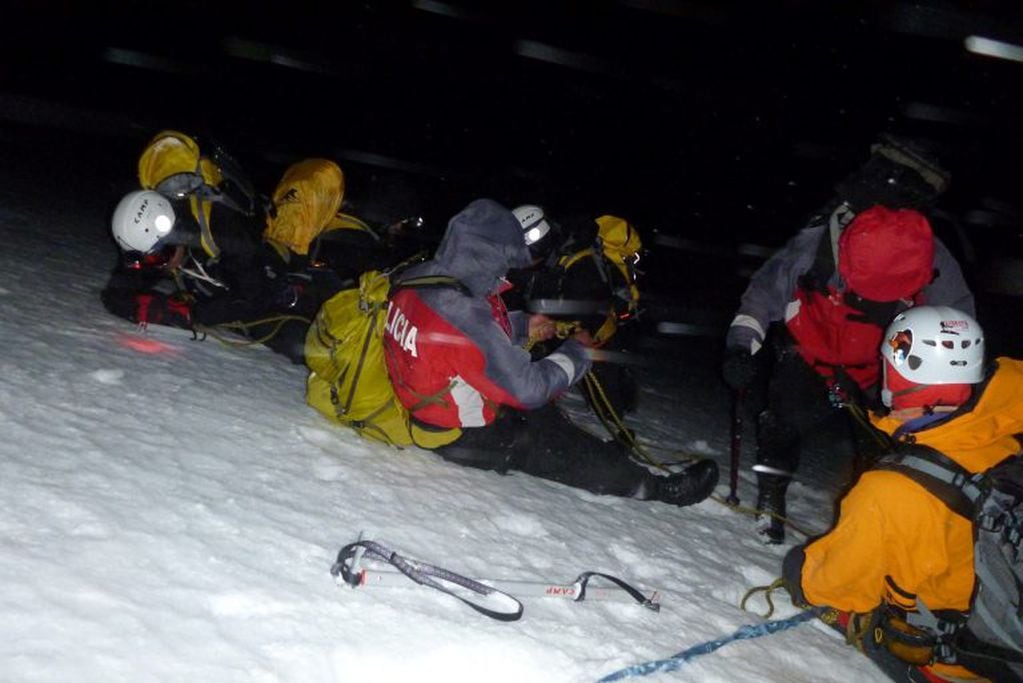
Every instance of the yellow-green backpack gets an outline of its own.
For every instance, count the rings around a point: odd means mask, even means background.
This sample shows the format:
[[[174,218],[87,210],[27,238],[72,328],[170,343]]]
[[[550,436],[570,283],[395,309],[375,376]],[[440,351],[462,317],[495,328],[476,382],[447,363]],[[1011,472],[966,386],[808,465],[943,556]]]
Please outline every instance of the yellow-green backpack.
[[[332,421],[352,428],[362,436],[399,447],[415,444],[429,449],[456,440],[461,430],[424,431],[410,422],[409,412],[397,399],[389,377],[384,355],[383,338],[390,287],[388,273],[369,271],[360,276],[358,287],[341,291],[323,304],[307,333],[304,351],[306,364],[311,370],[307,380],[307,402]],[[457,282],[451,277],[427,276],[402,282],[402,287],[446,285]]]

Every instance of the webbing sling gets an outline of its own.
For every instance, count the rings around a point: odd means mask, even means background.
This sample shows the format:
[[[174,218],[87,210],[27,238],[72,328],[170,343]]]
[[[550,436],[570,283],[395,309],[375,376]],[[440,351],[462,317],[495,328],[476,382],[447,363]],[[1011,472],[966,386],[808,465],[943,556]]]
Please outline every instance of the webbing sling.
[[[502,621],[516,621],[522,616],[523,608],[518,600],[503,590],[466,577],[437,566],[406,558],[377,542],[362,539],[341,548],[336,561],[331,569],[331,574],[353,587],[377,582],[386,575],[374,573],[375,581],[366,581],[367,570],[361,568],[361,559],[367,553],[390,564],[417,583],[428,586],[449,594],[489,617]],[[533,582],[491,581],[499,586],[503,584],[510,590],[524,590],[531,586],[544,590],[546,595],[558,597],[570,597],[576,602],[584,602],[590,580],[595,577],[608,580],[639,604],[655,612],[660,610],[656,591],[649,598],[622,579],[601,572],[587,571],[580,574],[571,584],[563,585],[540,584]],[[608,589],[597,588],[598,599],[607,599]],[[480,601],[490,601],[491,606],[484,606]]]
[[[389,563],[418,584],[428,586],[453,596],[484,615],[500,621],[516,621],[522,616],[523,606],[517,599],[501,591],[440,567],[401,556],[396,552],[376,542],[367,540],[354,542],[341,548],[336,561],[330,571],[333,576],[341,578],[352,587],[359,585],[358,560],[365,553]],[[489,601],[493,606],[481,604],[484,600]]]

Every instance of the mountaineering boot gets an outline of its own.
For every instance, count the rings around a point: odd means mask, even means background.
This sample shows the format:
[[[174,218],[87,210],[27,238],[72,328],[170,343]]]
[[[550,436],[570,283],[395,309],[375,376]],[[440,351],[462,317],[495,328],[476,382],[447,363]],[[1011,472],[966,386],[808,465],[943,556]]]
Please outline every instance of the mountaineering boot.
[[[777,474],[767,474],[759,473],[758,478],[758,494],[756,506],[758,513],[756,518],[757,524],[757,532],[764,544],[782,544],[785,539],[785,524],[784,520],[786,513],[785,497],[791,477]]]
[[[711,494],[718,482],[719,475],[717,464],[713,460],[705,459],[695,463],[682,472],[665,477],[650,475],[653,479],[649,498],[679,506],[686,506],[701,502]]]
[[[761,540],[768,544],[781,544],[785,538],[785,498],[788,486],[798,464],[800,437],[799,430],[772,410],[765,410],[758,417],[757,428],[758,446],[756,462],[752,469],[757,473],[758,485],[756,528]]]

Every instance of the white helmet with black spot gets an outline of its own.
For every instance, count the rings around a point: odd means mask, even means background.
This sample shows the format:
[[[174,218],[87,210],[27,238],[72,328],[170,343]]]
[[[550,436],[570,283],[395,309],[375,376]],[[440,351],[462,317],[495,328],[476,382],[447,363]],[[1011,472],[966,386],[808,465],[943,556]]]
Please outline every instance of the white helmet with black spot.
[[[175,224],[176,216],[170,201],[158,192],[147,190],[139,190],[127,194],[118,204],[113,214],[111,229],[114,239],[122,250],[149,253],[159,248],[171,232]]]

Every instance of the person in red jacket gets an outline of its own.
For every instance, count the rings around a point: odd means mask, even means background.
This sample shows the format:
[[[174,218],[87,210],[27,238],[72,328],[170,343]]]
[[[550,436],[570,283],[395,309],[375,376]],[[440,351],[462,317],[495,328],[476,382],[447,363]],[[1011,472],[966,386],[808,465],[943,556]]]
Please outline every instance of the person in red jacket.
[[[975,308],[972,294],[954,255],[932,231],[933,204],[948,186],[949,175],[926,148],[916,142],[887,135],[872,147],[869,161],[836,186],[836,195],[807,225],[753,274],[726,335],[722,376],[756,420],[757,436],[758,523],[757,531],[764,543],[784,542],[785,493],[800,464],[802,447],[808,436],[827,430],[836,437],[832,449],[839,452],[862,445],[852,443],[859,431],[850,432],[835,407],[845,404],[869,409],[876,401],[879,366],[875,353],[884,328],[898,312],[920,304],[947,305],[972,314]]]
[[[973,313],[973,297],[954,258],[934,236],[927,217],[913,209],[893,209],[878,205],[858,213],[845,228],[833,235],[825,225],[806,229],[767,262],[752,279],[725,341],[729,349],[723,368],[724,379],[738,392],[750,386],[766,355],[771,362],[766,391],[766,406],[757,416],[758,511],[771,513],[762,517],[759,531],[766,543],[780,543],[783,539],[786,489],[799,464],[801,443],[807,435],[829,423],[838,406],[846,403],[869,408],[875,403],[880,369],[876,352],[885,326],[899,312],[920,304],[950,305]],[[756,353],[765,345],[770,353]]]
[[[719,479],[716,463],[705,459],[670,477],[657,476],[630,460],[623,447],[614,442],[604,442],[572,424],[552,401],[590,370],[589,334],[581,331],[548,356],[534,360],[523,346],[529,337],[550,339],[555,327],[546,316],[507,311],[499,294],[508,285],[504,277],[510,268],[529,266],[530,258],[519,223],[512,212],[491,199],[476,199],[452,219],[433,259],[404,271],[392,286],[384,345],[389,375],[399,400],[410,412],[415,427],[427,430],[457,430],[458,439],[434,450],[450,462],[503,472],[517,470],[597,493],[659,500],[682,506],[696,503],[708,497]],[[402,288],[402,281],[427,276],[453,278],[453,284]]]
[[[955,512],[930,490],[902,472],[888,468],[883,465],[865,472],[842,500],[838,520],[829,532],[806,545],[793,548],[785,558],[782,575],[795,603],[830,607],[852,614],[853,633],[867,636],[862,644],[870,655],[897,680],[925,681],[974,680],[979,677],[960,665],[945,663],[933,646],[943,631],[925,624],[920,615],[938,615],[951,622],[969,609],[975,585],[973,521]],[[970,472],[982,472],[1020,452],[1023,429],[1023,362],[1004,357],[985,367],[984,334],[973,317],[945,306],[919,306],[898,315],[888,327],[880,347],[883,360],[883,400],[890,410],[884,415],[872,415],[873,424],[891,437],[893,453],[908,448],[931,448]]]

